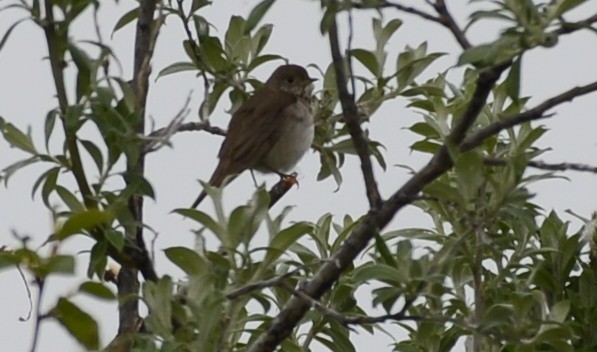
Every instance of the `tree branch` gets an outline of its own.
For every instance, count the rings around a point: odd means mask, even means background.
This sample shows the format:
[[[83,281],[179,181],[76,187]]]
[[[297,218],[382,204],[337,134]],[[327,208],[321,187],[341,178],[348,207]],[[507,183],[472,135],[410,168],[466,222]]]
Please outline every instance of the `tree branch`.
[[[336,83],[345,121],[361,163],[361,168],[363,175],[370,208],[380,208],[382,200],[378,190],[376,181],[374,177],[372,166],[369,154],[369,147],[359,123],[358,110],[354,100],[354,91],[351,95],[347,89],[347,85],[346,74],[344,68],[344,60],[340,51],[339,44],[336,21],[333,19],[329,29],[329,38],[334,67],[336,74]]]
[[[354,229],[338,250],[318,271],[312,278],[301,285],[300,291],[316,300],[326,292],[358,255],[367,245],[373,236],[388,224],[399,210],[403,207],[428,184],[451,168],[453,164],[448,151],[448,147],[444,145],[431,161],[418,172],[389,199],[383,202],[379,209],[371,209]],[[273,351],[292,331],[310,307],[309,303],[298,297],[292,297],[281,310],[279,314],[272,322],[268,330],[264,333],[249,347],[248,352]],[[448,140],[456,144],[460,142],[459,138],[464,138],[464,134],[473,123],[483,107],[492,88],[508,65],[503,65],[483,71],[478,77],[475,92],[468,107],[451,134],[448,136]]]
[[[529,160],[527,163],[528,166],[533,168],[550,171],[572,171],[587,172],[597,174],[597,166],[590,165],[578,163],[570,163],[566,162],[560,163],[549,163],[542,161]],[[484,159],[485,164],[492,166],[506,166],[510,161],[506,159],[494,158],[489,157]]]
[[[68,39],[68,33],[58,34],[55,27],[56,25],[53,14],[53,1],[48,0],[44,1],[46,17],[43,23],[43,27],[48,47],[48,54],[52,73],[60,110],[60,115],[65,136],[65,143],[70,156],[71,166],[70,168],[75,179],[84,203],[87,208],[93,209],[97,208],[97,204],[93,196],[92,191],[88,183],[81,159],[77,143],[76,131],[65,120],[69,108],[69,104],[64,79],[64,68],[66,67],[64,57]]]
[[[440,16],[437,17],[426,12],[410,6],[406,6],[396,2],[390,1],[384,1],[380,3],[376,3],[371,5],[367,5],[359,3],[354,3],[350,6],[357,9],[370,9],[393,8],[405,13],[411,14],[432,22],[439,24],[450,30],[459,44],[464,49],[469,49],[471,45],[464,32],[460,28],[447,8],[444,0],[438,0],[434,3],[428,2]]]
[[[439,23],[450,30],[461,47],[465,50],[471,48],[471,44],[466,37],[464,31],[462,31],[449,11],[444,0],[436,0],[433,6],[439,16]]]
[[[573,88],[547,100],[533,108],[522,113],[507,117],[500,121],[496,122],[481,129],[470,135],[461,143],[460,147],[462,151],[468,151],[482,143],[487,138],[496,134],[505,129],[515,126],[524,122],[550,117],[552,115],[544,115],[547,111],[565,102],[571,101],[577,97],[597,91],[597,81],[586,85]]]
[[[156,10],[157,0],[141,0],[139,4],[134,51],[134,62],[132,88],[135,95],[135,108],[140,117],[134,129],[138,135],[143,135],[145,128],[145,111],[149,80],[151,70],[150,63],[157,38],[161,19],[154,25],[154,14]],[[125,234],[127,242],[132,243],[124,248],[125,253],[136,257],[135,267],[129,267],[123,266],[119,273],[117,283],[119,297],[123,298],[138,294],[140,286],[138,275],[138,269],[142,270],[144,276],[148,275],[155,276],[153,265],[146,248],[143,237],[143,195],[133,194],[128,200],[128,207],[134,219],[134,223],[125,225]],[[132,345],[132,340],[126,338],[129,334],[137,332],[139,324],[138,299],[121,299],[119,303],[119,326],[117,339],[122,336]],[[135,156],[127,155],[127,166],[126,175],[144,175],[145,154]],[[124,182],[129,183],[126,176]]]
[[[584,20],[576,22],[564,22],[561,27],[552,33],[559,35],[564,34],[569,34],[577,31],[583,29],[592,28],[591,25],[597,22],[597,14],[595,14],[590,17]]]

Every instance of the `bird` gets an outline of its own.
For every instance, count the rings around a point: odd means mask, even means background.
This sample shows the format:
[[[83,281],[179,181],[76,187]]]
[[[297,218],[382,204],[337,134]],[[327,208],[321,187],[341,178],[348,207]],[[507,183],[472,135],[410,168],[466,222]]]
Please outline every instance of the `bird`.
[[[278,67],[261,87],[233,113],[226,135],[218,154],[219,161],[209,181],[210,186],[220,187],[227,176],[236,176],[246,170],[255,170],[265,173],[275,173],[282,176],[296,165],[310,147],[314,137],[314,126],[311,97],[316,79],[309,77],[306,69],[299,65],[287,64]],[[195,209],[207,195],[204,189],[190,207]]]

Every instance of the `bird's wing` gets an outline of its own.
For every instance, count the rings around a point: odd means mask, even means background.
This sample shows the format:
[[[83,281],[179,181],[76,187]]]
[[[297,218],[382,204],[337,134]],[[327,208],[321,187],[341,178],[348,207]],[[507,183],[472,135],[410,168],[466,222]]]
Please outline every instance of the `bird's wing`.
[[[297,98],[289,93],[263,86],[233,114],[228,129],[228,133],[217,156],[223,161],[228,161],[229,165],[234,164],[236,170],[228,170],[230,174],[239,173],[256,165],[267,153],[279,139],[278,126],[280,113],[287,107],[296,102]]]

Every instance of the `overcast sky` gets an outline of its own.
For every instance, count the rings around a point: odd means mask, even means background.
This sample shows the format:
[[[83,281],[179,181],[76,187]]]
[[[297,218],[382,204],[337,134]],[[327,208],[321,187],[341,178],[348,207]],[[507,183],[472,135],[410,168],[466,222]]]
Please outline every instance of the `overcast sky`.
[[[170,213],[173,208],[187,207],[200,191],[197,179],[208,180],[215,165],[221,137],[199,132],[186,132],[173,137],[173,146],[150,155],[147,160],[147,178],[153,183],[158,201],[146,201],[146,221],[159,235],[155,244],[158,273],[181,277],[181,272],[165,260],[160,250],[172,246],[193,246],[195,224]],[[31,126],[35,142],[43,149],[43,123],[46,113],[57,105],[49,68],[43,32],[32,23],[26,23],[17,28],[0,54],[0,115],[23,130]],[[523,64],[522,94],[533,97],[530,106],[574,86],[597,80],[595,33],[583,32],[562,37],[558,45],[551,49],[536,49],[526,55]],[[323,214],[330,211],[339,222],[346,213],[358,218],[368,208],[357,159],[349,157],[343,169],[344,183],[337,192],[334,180],[316,181],[320,158],[311,151],[298,166],[300,189],[292,189],[271,211],[276,215],[286,206],[295,206],[287,220],[316,221]],[[276,2],[263,21],[274,24],[273,36],[263,52],[280,54],[296,64],[326,67],[330,61],[327,37],[322,37],[318,29],[321,15],[318,1],[286,0]],[[581,162],[597,165],[595,138],[597,101],[594,96],[581,98],[556,110],[556,117],[540,121],[550,129],[539,145],[553,149],[541,159],[553,162]],[[388,196],[405,182],[409,176],[395,164],[406,164],[416,168],[428,161],[428,156],[410,152],[409,147],[417,138],[405,128],[420,120],[419,116],[404,109],[405,101],[389,102],[374,116],[369,126],[372,138],[381,141],[386,147],[384,154],[389,167],[385,173],[377,167],[376,174],[383,196]],[[11,231],[32,237],[33,246],[39,246],[53,229],[50,216],[37,195],[34,202],[31,198],[31,188],[37,177],[48,166],[40,165],[19,172],[6,187],[0,187],[0,244],[17,245]],[[386,72],[393,70],[397,53],[407,45],[414,47],[427,40],[430,52],[448,52],[423,76],[432,77],[455,64],[459,47],[446,29],[414,17],[386,10],[385,21],[397,16],[406,22],[389,43]],[[24,351],[30,348],[34,319],[21,323],[17,318],[26,316],[29,306],[25,287],[16,269],[0,271],[3,298],[0,303],[0,336],[7,351]],[[565,173],[569,180],[551,180],[533,186],[535,201],[547,211],[571,209],[587,218],[596,207],[595,174]],[[148,101],[148,113],[157,127],[165,126],[176,115],[192,91],[190,122],[197,119],[196,111],[202,97],[200,80],[188,72],[162,78],[151,86]],[[133,1],[121,0],[118,5],[110,1],[101,1],[100,19],[103,36],[122,62],[123,77],[131,78],[134,32],[134,25],[129,25],[110,38],[110,33],[119,16],[136,5]],[[171,18],[161,32],[153,65],[154,75],[170,63],[187,60],[181,45],[184,35],[177,19]],[[117,330],[117,314],[115,302],[107,302],[76,296],[75,301],[99,322],[102,343],[108,343]],[[246,16],[257,1],[216,1],[202,13],[217,28],[219,37],[223,36],[231,15]],[[55,304],[57,297],[75,292],[84,275],[88,256],[80,253],[77,257],[78,276],[74,278],[53,278],[49,280],[43,306],[45,311]],[[82,350],[57,323],[43,322],[39,351]],[[254,189],[250,175],[244,174],[224,191],[227,208],[231,209],[247,201]],[[353,47],[374,49],[371,28],[371,12],[360,12],[355,17],[355,38]],[[406,208],[397,215],[389,229],[429,226],[428,217],[412,208]],[[390,338],[382,334],[371,336],[359,329],[352,338],[358,346],[378,346],[380,350],[389,350]],[[499,27],[495,23],[472,28],[468,35],[472,43],[478,44],[496,39]],[[75,40],[95,39],[90,13],[86,13],[70,33]],[[10,147],[0,139],[0,169],[26,156]],[[74,253],[91,248],[92,241],[77,236],[68,240],[60,249],[66,253]],[[213,125],[226,127],[230,116],[224,112],[229,103],[225,95],[211,119]],[[465,1],[455,0],[448,3],[462,25],[470,12]],[[0,36],[4,33],[12,22],[25,15],[21,12],[7,11],[0,14]],[[597,0],[574,11],[569,20],[585,18],[597,12]],[[263,81],[279,63],[271,63],[253,73]],[[70,175],[61,175],[59,182],[68,187],[74,185]],[[460,83],[460,70],[456,69],[449,76],[453,83]],[[367,293],[358,294],[364,308],[368,308]],[[211,212],[211,202],[205,200],[200,209]],[[88,138],[98,138],[91,128],[83,131]],[[277,178],[259,176],[259,180],[272,184]],[[60,151],[60,138],[55,138],[53,152]],[[312,76],[317,76],[316,70],[309,70]],[[573,220],[570,216],[559,214],[566,219]]]

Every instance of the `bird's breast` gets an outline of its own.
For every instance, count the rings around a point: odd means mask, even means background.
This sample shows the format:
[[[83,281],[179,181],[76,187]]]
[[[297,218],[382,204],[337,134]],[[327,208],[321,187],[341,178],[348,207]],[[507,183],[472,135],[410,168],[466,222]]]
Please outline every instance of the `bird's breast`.
[[[262,161],[259,169],[266,169],[270,172],[274,170],[281,172],[285,172],[289,171],[295,166],[312,144],[314,136],[314,125],[311,107],[308,101],[301,99],[284,109],[278,117],[278,132],[279,137],[277,141]]]

